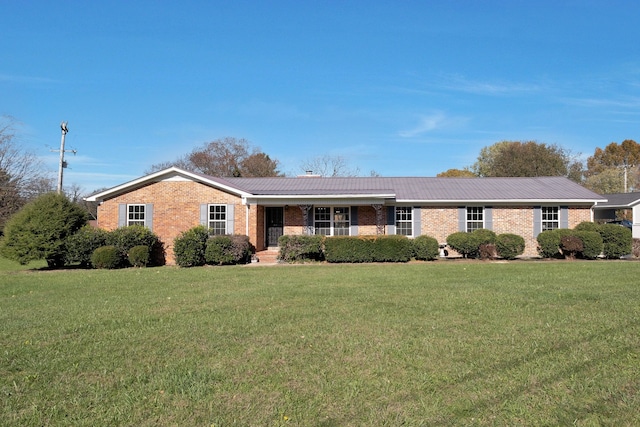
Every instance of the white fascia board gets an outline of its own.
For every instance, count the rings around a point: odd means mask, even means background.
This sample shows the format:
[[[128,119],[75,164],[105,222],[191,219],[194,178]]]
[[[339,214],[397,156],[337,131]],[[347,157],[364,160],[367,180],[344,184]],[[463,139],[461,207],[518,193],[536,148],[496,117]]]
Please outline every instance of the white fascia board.
[[[171,167],[122,184],[91,196],[84,199],[87,201],[101,201],[106,197],[119,195],[149,182],[156,182],[178,180],[177,177],[185,177],[189,180],[203,183],[234,194],[244,197],[250,194],[229,186],[221,184],[216,181],[204,178],[201,176],[176,167]],[[162,179],[163,175],[168,178]]]

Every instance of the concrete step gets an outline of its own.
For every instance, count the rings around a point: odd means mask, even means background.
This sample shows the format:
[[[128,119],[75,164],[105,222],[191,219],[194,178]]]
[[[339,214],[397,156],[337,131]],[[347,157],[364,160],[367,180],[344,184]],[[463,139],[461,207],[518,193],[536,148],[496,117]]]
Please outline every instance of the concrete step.
[[[260,251],[255,254],[260,264],[274,264],[278,262],[277,255],[278,257],[279,250],[275,249],[267,249],[269,250]]]

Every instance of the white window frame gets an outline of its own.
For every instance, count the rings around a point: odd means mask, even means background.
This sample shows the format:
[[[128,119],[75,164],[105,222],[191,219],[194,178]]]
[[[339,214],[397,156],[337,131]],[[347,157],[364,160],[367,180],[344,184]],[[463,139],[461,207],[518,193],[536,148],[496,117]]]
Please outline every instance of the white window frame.
[[[404,235],[409,237],[413,237],[413,207],[403,206],[396,206],[395,211],[395,225],[396,229],[395,234],[398,235]]]
[[[127,204],[127,219],[126,226],[138,225],[145,226],[146,216],[146,204]]]
[[[208,217],[207,218],[207,226],[211,235],[223,235],[227,234],[227,205],[223,204],[209,204],[207,208]]]
[[[478,229],[485,229],[485,208],[482,206],[467,206],[465,213],[465,228],[466,232],[472,232]]]
[[[540,212],[541,216],[541,231],[553,230],[560,228],[560,210],[559,206],[541,206]]]
[[[350,227],[351,209],[347,206],[338,206],[334,207],[328,206],[315,206],[313,209],[314,234],[329,236],[349,236],[351,232]]]

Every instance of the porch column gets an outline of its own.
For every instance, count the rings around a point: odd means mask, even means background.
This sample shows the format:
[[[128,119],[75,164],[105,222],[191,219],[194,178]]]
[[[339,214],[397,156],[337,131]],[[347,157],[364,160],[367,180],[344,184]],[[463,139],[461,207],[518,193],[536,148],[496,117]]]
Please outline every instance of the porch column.
[[[313,207],[313,205],[298,205],[302,212],[303,218],[303,234],[308,235],[313,235],[313,216],[309,214]]]
[[[384,235],[385,233],[385,223],[383,205],[381,204],[373,204],[372,206],[374,209],[376,213],[376,233],[379,235]]]

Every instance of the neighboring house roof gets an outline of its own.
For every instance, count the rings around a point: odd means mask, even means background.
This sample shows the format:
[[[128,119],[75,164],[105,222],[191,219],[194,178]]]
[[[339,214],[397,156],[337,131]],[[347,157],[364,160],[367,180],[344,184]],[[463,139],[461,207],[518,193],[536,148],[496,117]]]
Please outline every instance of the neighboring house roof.
[[[605,202],[598,202],[594,209],[609,209],[616,208],[620,209],[627,208],[631,208],[636,205],[640,204],[640,192],[634,192],[630,193],[621,193],[607,194],[602,196],[608,200]]]
[[[605,202],[606,198],[595,193],[564,177],[502,178],[446,178],[424,177],[317,177],[313,176],[254,178],[220,178],[189,172],[173,167],[121,185],[91,196],[87,200],[92,201],[108,199],[156,181],[169,180],[192,180],[223,189],[254,203],[269,201],[321,200],[359,198],[369,200],[394,200],[401,203],[488,203],[588,203]]]

